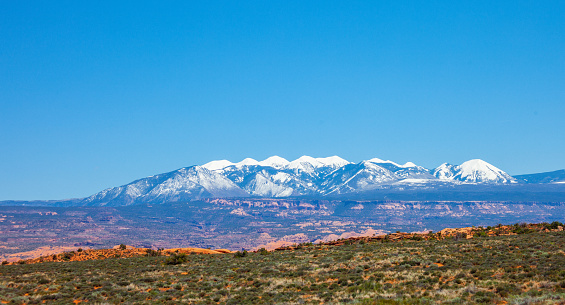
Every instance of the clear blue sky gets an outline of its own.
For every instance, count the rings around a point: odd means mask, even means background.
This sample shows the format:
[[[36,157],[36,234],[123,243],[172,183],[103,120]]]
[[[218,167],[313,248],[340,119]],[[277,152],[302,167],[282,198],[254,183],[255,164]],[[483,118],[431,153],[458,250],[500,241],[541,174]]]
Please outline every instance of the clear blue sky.
[[[481,1],[229,1],[168,1],[164,3],[139,1],[0,1],[0,199],[59,199],[84,196],[143,177],[217,159],[239,161],[247,156],[260,160],[275,154],[291,160],[305,154],[320,157],[337,155],[354,162],[376,157],[403,163],[409,161],[432,169],[444,162],[456,164],[478,157],[514,175],[565,169],[565,1],[488,1]]]

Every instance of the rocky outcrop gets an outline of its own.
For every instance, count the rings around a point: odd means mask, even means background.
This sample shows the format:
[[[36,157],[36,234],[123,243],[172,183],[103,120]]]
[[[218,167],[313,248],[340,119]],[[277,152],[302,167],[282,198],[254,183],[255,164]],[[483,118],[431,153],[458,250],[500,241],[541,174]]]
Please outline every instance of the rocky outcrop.
[[[122,246],[117,245],[111,249],[81,249],[49,255],[45,255],[30,259],[22,259],[10,262],[6,261],[2,263],[3,265],[10,264],[30,264],[48,262],[62,262],[75,261],[98,260],[112,258],[124,258],[144,256],[169,256],[175,254],[221,254],[232,253],[232,251],[225,249],[218,249],[214,250],[210,249],[194,248],[177,248],[153,250],[148,248],[137,248],[130,246]]]
[[[321,246],[337,246],[361,242],[382,241],[391,242],[405,240],[428,240],[459,239],[467,239],[492,236],[515,235],[527,233],[542,232],[559,232],[564,230],[563,224],[554,221],[553,223],[529,224],[524,223],[512,225],[500,225],[493,227],[485,227],[446,228],[435,233],[431,231],[426,233],[418,232],[409,233],[403,232],[399,232],[388,234],[384,234],[369,236],[359,236],[328,241],[323,241],[315,244]],[[305,244],[295,244],[293,245],[280,247],[273,250],[277,251],[294,250],[302,248]]]

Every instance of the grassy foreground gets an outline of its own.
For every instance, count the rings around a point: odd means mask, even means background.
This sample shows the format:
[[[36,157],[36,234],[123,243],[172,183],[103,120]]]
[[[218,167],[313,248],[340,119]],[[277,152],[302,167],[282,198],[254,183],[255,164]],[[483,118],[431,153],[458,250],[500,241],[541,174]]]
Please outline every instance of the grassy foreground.
[[[557,232],[531,232],[517,235],[475,237],[471,239],[451,238],[440,240],[384,240],[367,242],[358,240],[337,246],[325,245],[303,245],[291,251],[225,254],[181,254],[169,257],[153,256],[70,262],[55,262],[0,266],[0,302],[11,304],[40,304],[44,303],[67,304],[85,302],[97,304],[133,303],[264,304],[282,303],[287,304],[437,304],[473,304],[477,303],[500,304],[565,304],[565,231]]]

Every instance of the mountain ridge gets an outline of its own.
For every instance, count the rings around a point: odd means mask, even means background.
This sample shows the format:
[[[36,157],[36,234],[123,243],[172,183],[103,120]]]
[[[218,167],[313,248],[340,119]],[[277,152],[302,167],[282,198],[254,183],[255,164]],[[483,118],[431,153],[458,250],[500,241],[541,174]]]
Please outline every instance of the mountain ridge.
[[[497,186],[514,185],[551,184],[565,187],[565,170],[552,172],[513,177],[488,162],[478,159],[469,160],[459,165],[444,163],[433,169],[428,169],[410,162],[401,165],[393,161],[374,158],[357,163],[353,163],[337,156],[318,158],[306,156],[290,161],[278,156],[272,156],[260,162],[249,157],[237,163],[226,160],[215,160],[202,165],[195,165],[143,178],[121,186],[109,188],[85,198],[57,201],[45,201],[45,204],[56,202],[64,205],[107,206],[119,206],[146,203],[156,204],[168,202],[178,202],[214,198],[267,197],[265,198],[349,196],[353,198],[379,193],[404,194],[436,194],[439,199],[443,193],[484,191],[488,200],[489,193],[499,199],[500,190],[492,190]],[[504,188],[503,192],[510,190],[516,192],[536,192],[535,187]],[[556,199],[561,196],[558,189]],[[36,201],[28,204],[41,204]],[[0,203],[6,205],[8,200]]]

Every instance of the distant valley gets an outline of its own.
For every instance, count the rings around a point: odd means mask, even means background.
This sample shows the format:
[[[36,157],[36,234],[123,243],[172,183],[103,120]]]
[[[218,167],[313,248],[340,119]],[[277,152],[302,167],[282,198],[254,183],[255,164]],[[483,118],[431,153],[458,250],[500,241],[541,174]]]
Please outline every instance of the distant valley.
[[[526,222],[536,223],[558,221],[562,222],[565,218],[565,203],[458,201],[378,201],[346,200],[309,200],[240,198],[242,199],[207,199],[182,203],[170,203],[158,205],[140,205],[120,207],[4,207],[0,208],[0,260],[6,259],[15,260],[62,252],[80,248],[87,249],[109,248],[122,243],[142,248],[175,248],[184,247],[241,249],[272,248],[297,243],[327,241],[355,236],[397,232],[436,231],[449,227],[488,226]]]

